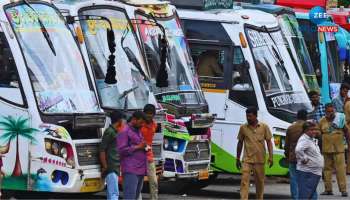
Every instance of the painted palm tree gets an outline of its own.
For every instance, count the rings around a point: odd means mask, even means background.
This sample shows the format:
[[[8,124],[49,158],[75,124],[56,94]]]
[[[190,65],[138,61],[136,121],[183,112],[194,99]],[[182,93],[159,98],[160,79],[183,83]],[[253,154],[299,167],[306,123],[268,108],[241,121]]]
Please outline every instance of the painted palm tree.
[[[21,176],[22,172],[21,165],[19,157],[19,136],[21,136],[28,140],[34,142],[36,141],[34,135],[34,134],[38,132],[39,130],[29,127],[28,120],[28,118],[21,117],[17,118],[15,118],[12,116],[6,116],[8,117],[3,117],[0,121],[0,130],[2,130],[2,135],[0,136],[0,140],[1,140],[8,144],[15,139],[16,139],[16,156],[15,165],[14,169],[12,173],[12,176]]]

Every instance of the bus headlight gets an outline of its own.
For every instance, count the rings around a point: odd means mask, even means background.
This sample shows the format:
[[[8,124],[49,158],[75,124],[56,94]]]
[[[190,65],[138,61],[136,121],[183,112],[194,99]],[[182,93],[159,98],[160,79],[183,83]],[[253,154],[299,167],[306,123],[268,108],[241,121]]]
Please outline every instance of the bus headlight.
[[[174,151],[178,151],[179,145],[178,141],[176,140],[174,140],[172,144],[173,150]]]
[[[165,138],[164,137],[163,143],[164,149],[168,149],[169,147],[169,140]]]

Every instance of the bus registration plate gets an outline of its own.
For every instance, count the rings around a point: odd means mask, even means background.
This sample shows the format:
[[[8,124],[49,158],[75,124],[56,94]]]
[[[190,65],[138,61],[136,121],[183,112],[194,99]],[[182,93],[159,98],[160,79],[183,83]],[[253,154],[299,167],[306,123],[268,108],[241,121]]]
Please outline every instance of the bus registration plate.
[[[209,178],[209,171],[207,170],[201,170],[200,172],[199,170],[198,180],[205,180]]]

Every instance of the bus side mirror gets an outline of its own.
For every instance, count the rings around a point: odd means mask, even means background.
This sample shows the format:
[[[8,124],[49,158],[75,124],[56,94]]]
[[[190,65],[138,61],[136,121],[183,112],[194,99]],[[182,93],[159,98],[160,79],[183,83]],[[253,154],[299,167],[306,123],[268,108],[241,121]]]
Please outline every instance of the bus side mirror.
[[[160,39],[160,67],[158,73],[157,71],[156,80],[156,86],[159,87],[168,87],[169,83],[168,82],[168,73],[166,69],[167,50],[168,46],[167,47],[167,42],[165,36]]]

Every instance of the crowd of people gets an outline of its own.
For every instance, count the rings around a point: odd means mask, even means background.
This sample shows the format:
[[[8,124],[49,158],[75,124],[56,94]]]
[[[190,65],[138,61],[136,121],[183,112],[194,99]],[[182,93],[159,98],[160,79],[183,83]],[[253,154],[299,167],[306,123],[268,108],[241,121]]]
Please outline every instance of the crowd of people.
[[[320,195],[334,195],[332,188],[332,176],[335,171],[338,188],[342,197],[348,197],[346,174],[350,172],[349,147],[346,153],[346,144],[349,144],[350,116],[350,97],[347,96],[350,89],[350,85],[343,83],[340,88],[339,95],[334,98],[331,103],[324,105],[320,102],[320,96],[318,92],[314,91],[309,92],[309,97],[314,110],[310,113],[303,109],[298,111],[296,121],[288,127],[286,134],[285,147],[285,156],[288,162],[289,168],[291,199],[318,199],[317,188],[320,180],[323,179],[325,189]],[[256,199],[263,199],[265,171],[264,172],[266,150],[265,143],[268,148],[268,163],[270,167],[273,165],[272,148],[272,137],[269,126],[257,120],[257,108],[247,108],[246,113],[247,123],[241,126],[238,135],[237,156],[236,167],[242,171],[240,195],[241,193],[241,199],[248,199],[249,189],[249,179],[252,173],[254,173],[256,189]],[[240,160],[243,147],[244,147],[243,164]],[[346,165],[346,157],[348,157],[348,165]]]
[[[133,113],[127,123],[123,112],[115,111],[110,115],[111,122],[111,126],[105,130],[100,147],[100,159],[102,171],[102,174],[105,178],[107,186],[107,199],[112,200],[116,200],[119,198],[118,177],[122,176],[122,185],[124,194],[123,199],[140,199],[143,185],[144,176],[148,175],[148,181],[150,189],[150,199],[158,199],[158,186],[156,174],[156,169],[153,157],[152,146],[153,137],[157,128],[157,124],[154,119],[156,112],[155,106],[151,104],[147,104],[142,111],[137,111]]]

